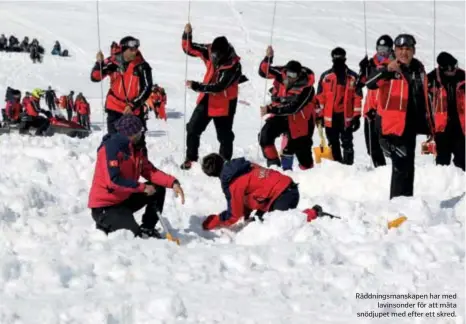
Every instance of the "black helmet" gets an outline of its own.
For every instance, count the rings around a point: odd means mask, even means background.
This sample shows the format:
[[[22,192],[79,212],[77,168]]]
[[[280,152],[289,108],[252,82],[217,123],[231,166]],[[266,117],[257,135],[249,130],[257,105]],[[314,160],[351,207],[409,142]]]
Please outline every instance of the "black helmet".
[[[131,49],[137,48],[135,49],[139,48],[140,44],[139,40],[134,37],[130,36],[127,36],[121,39],[119,44],[123,52],[129,48],[133,48]]]
[[[393,48],[393,39],[388,35],[383,35],[379,37],[376,44],[376,47],[383,46],[391,48]]]
[[[399,34],[395,39],[394,43],[395,47],[410,47],[415,48],[416,42],[415,37],[409,34]]]
[[[335,47],[331,52],[331,55],[332,59],[341,58],[346,58],[346,52],[343,48],[339,47]]]

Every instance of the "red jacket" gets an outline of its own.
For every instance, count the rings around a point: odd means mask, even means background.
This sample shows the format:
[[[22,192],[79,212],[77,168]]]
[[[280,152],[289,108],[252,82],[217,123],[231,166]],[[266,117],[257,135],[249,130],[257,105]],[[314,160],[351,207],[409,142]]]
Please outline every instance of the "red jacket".
[[[8,101],[6,107],[6,114],[9,119],[13,121],[17,121],[20,119],[20,115],[22,112],[22,106],[20,102],[16,101]]]
[[[429,93],[430,93],[433,105],[434,116],[435,132],[444,132],[449,119],[448,112],[449,98],[447,89],[444,84],[442,84],[439,70],[437,68],[428,74]],[[456,104],[456,108],[463,133],[464,135],[465,133],[465,72],[461,69],[457,69],[457,72],[455,76],[456,85],[454,89],[454,93]]]
[[[264,168],[258,165],[251,163],[243,158],[238,158],[230,161],[225,164],[221,173],[220,178],[223,191],[227,200],[227,210],[220,214],[221,226],[229,226],[235,224],[241,217],[250,215],[251,211],[256,210],[267,212],[276,199],[280,196],[292,182],[291,178],[275,170]]]
[[[377,110],[378,104],[377,106],[377,101],[379,94],[379,89],[374,90],[368,89],[365,100],[363,110],[363,115],[366,116],[369,111],[373,109]],[[392,59],[390,58],[384,58],[380,62],[376,53],[370,61],[369,59],[369,74],[371,74],[374,70],[390,63]],[[366,75],[361,75],[360,82],[364,83],[368,80]]]
[[[288,120],[288,124],[291,137],[295,139],[309,134],[309,121],[315,117],[314,84],[315,80],[313,71],[303,66],[299,79],[294,83],[292,87],[288,88],[283,82],[286,80],[285,67],[281,66],[269,66],[269,60],[271,64],[274,58],[265,57],[261,63],[259,70],[259,75],[265,78],[274,79],[274,86],[272,92],[272,103],[267,110],[275,116],[286,116]]]
[[[319,115],[324,117],[324,123],[326,127],[332,127],[332,123],[333,113],[344,113],[345,125],[347,128],[354,117],[361,117],[362,96],[362,92],[357,86],[357,74],[353,71],[347,68],[344,83],[337,80],[337,76],[333,69],[329,69],[322,74],[319,82],[316,96],[319,104]]]
[[[89,115],[90,113],[90,109],[89,104],[85,101],[81,99],[76,99],[75,104],[76,112],[81,115]]]
[[[165,120],[167,119],[165,107],[167,103],[167,97],[165,92],[163,88],[159,88],[155,90],[154,90],[149,97],[146,102],[146,105],[155,112],[159,114],[160,118]]]
[[[377,101],[378,106],[377,111],[381,118],[381,125],[382,135],[389,135],[402,136],[406,128],[407,114],[409,103],[414,106],[409,107],[417,120],[411,127],[416,127],[416,133],[420,134],[433,135],[433,123],[428,96],[427,77],[422,63],[416,59],[413,59],[409,67],[403,67],[403,73],[389,72],[386,66],[382,66],[372,74],[366,84],[369,89],[379,89],[379,93]],[[414,98],[410,98],[410,89],[414,93]],[[410,87],[418,89],[415,93]]]
[[[144,59],[139,51],[136,58],[129,63],[122,63],[122,53],[117,54],[106,59],[103,63],[97,62],[94,66],[91,73],[91,80],[94,82],[99,82],[104,78],[108,76],[110,79],[110,88],[107,94],[105,106],[106,109],[122,113],[127,105],[132,107],[134,114],[138,115],[142,106],[150,95],[152,86],[152,75],[150,66]]]
[[[171,188],[176,180],[173,176],[168,175],[154,167],[141,150],[134,150],[128,138],[117,133],[111,135],[107,135],[103,138],[103,142],[98,149],[95,171],[89,197],[88,208],[94,208],[105,207],[118,204],[124,201],[133,193],[144,192],[145,184],[138,181],[141,176],[153,183],[160,186]]]
[[[33,117],[37,117],[39,114],[41,110],[40,105],[40,99],[32,96],[25,102],[25,111],[27,115]]]
[[[192,42],[192,34],[183,33],[182,40],[182,48],[185,53],[191,56],[201,58],[207,69],[202,83],[197,83],[191,89],[199,93],[196,104],[199,104],[207,95],[208,116],[213,117],[228,116],[231,107],[236,104],[238,93],[238,85],[243,81],[240,61],[240,57],[236,55],[235,51],[231,48],[228,58],[220,66],[215,67],[211,60],[211,51],[210,53],[211,44],[198,44]]]

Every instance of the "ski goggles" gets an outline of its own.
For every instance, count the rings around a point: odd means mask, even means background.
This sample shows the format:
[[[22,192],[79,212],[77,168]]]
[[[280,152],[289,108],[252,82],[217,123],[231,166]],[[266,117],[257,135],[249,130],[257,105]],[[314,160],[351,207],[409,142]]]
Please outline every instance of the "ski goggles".
[[[377,54],[384,55],[382,56],[387,56],[389,53],[390,55],[390,53],[392,49],[390,47],[382,45],[380,45],[376,47]]]
[[[127,48],[136,49],[140,46],[140,44],[139,40],[135,39],[133,39],[121,44],[121,47]]]
[[[408,34],[402,34],[398,36],[397,37],[394,42],[395,47],[409,47],[414,48],[416,44],[416,42],[413,36]]]
[[[455,65],[439,66],[439,70],[443,72],[455,72],[458,66],[458,64]]]
[[[298,73],[296,72],[290,71],[286,71],[286,73],[285,73],[287,77],[287,78],[294,79],[298,77]]]

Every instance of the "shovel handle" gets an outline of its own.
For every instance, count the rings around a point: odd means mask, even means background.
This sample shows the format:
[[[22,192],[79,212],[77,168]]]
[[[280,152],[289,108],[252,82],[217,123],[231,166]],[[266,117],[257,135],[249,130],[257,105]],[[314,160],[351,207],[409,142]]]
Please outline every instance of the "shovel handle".
[[[323,128],[321,124],[320,123],[317,125],[318,131],[318,132],[320,139],[321,143],[320,144],[321,150],[323,153],[323,149],[326,145],[327,147],[325,137],[323,132]]]

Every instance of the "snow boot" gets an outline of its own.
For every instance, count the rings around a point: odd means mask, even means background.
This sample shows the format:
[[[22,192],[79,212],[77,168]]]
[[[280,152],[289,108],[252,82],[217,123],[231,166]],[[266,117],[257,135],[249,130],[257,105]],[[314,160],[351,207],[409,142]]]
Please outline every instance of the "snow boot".
[[[282,168],[284,171],[288,170],[292,170],[293,167],[294,155],[288,155],[282,154],[281,156],[281,160]]]
[[[153,229],[142,227],[144,226],[140,226],[139,231],[139,232],[136,236],[141,238],[144,239],[154,238],[161,239],[163,238],[161,234],[154,228]]]
[[[183,170],[190,170],[194,161],[187,160],[181,164],[180,167]]]

